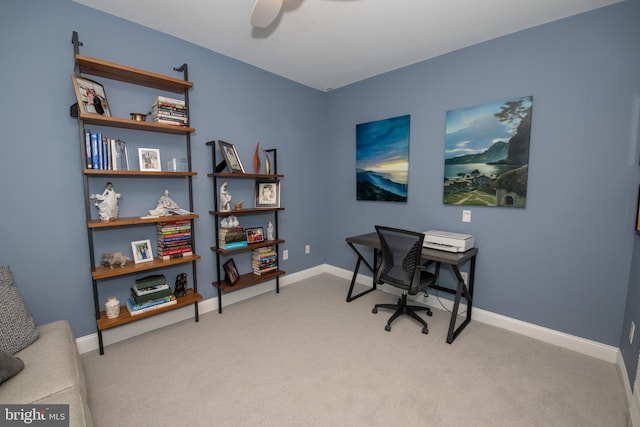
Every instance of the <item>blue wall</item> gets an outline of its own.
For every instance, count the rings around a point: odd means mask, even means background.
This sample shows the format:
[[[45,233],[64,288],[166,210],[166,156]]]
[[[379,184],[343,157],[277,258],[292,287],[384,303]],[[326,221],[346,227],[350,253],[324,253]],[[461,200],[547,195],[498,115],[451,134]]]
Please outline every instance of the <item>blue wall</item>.
[[[194,181],[196,221],[197,250],[202,257],[198,269],[199,292],[206,298],[214,297],[214,256],[210,249],[214,234],[213,217],[207,212],[213,208],[213,182],[206,174],[212,171],[210,150],[205,141],[221,139],[235,144],[248,171],[256,143],[278,149],[278,172],[285,174],[281,196],[286,209],[280,216],[280,235],[288,241],[280,249],[289,249],[289,260],[281,263],[285,271],[297,272],[323,263],[325,239],[319,226],[326,219],[324,186],[320,185],[326,141],[326,98],[325,94],[180,40],[66,0],[11,0],[0,3],[0,39],[2,95],[5,101],[0,103],[0,139],[2,146],[0,185],[4,208],[0,228],[0,264],[10,264],[17,284],[38,324],[62,318],[69,319],[78,337],[95,333],[91,279],[88,259],[77,121],[69,116],[69,106],[76,102],[70,77],[74,70],[72,32],[77,29],[82,43],[81,54],[181,78],[172,68],[186,62],[195,88],[190,92],[192,126],[198,130],[192,137],[194,168],[198,173]],[[142,215],[154,207],[165,187],[180,184],[155,179],[112,180],[121,197],[120,216]],[[129,112],[148,111],[155,92],[116,82],[103,82],[115,117],[128,117]],[[137,158],[137,147],[160,147],[162,156],[176,148],[175,137],[105,128],[110,136],[123,138],[129,145],[129,155]],[[130,251],[129,241],[155,237],[152,227],[133,227],[99,236],[98,254],[110,250]],[[127,277],[100,283],[102,303],[108,295],[127,296]],[[234,199],[253,204],[253,188],[234,183],[229,188]],[[188,206],[184,193],[169,187],[173,199],[182,206]],[[93,179],[91,192],[101,192],[107,180]],[[168,279],[176,276],[172,273],[191,269],[177,268],[167,273]],[[311,254],[304,255],[304,244],[311,244]],[[248,271],[248,256],[245,264],[237,267]]]
[[[329,139],[335,172],[331,176],[333,196],[329,218],[343,218],[335,223],[327,240],[327,263],[349,268],[355,260],[341,238],[371,229],[376,222],[418,229],[439,229],[475,234],[478,250],[475,305],[481,309],[615,346],[619,345],[630,267],[638,169],[636,157],[628,158],[637,141],[630,141],[630,120],[633,95],[638,93],[639,74],[638,35],[638,4],[626,2],[484,43],[355,84],[329,95]],[[527,205],[525,209],[472,207],[472,223],[461,223],[462,207],[443,205],[442,198],[445,114],[449,110],[528,95],[534,96]],[[408,204],[361,202],[355,200],[355,176],[354,124],[411,113],[409,197]]]
[[[637,142],[631,138],[633,96],[640,94],[639,3],[633,0],[493,40],[326,93],[319,92],[185,42],[65,0],[4,0],[0,5],[0,74],[5,102],[0,103],[1,193],[5,208],[1,227],[0,264],[11,264],[17,282],[38,323],[68,317],[79,336],[95,332],[84,217],[76,122],[68,116],[68,106],[75,101],[69,76],[73,71],[71,32],[77,29],[83,42],[83,54],[170,75],[172,67],[187,61],[195,87],[191,94],[194,158],[197,223],[200,291],[207,298],[213,297],[213,255],[207,250],[212,240],[212,184],[205,174],[211,171],[208,139],[224,139],[237,145],[246,166],[256,142],[279,148],[279,172],[284,173],[282,231],[290,257],[282,266],[289,273],[326,263],[351,270],[355,259],[343,240],[348,235],[370,231],[377,222],[422,230],[433,228],[474,234],[479,248],[476,283],[476,307],[610,345],[622,347],[626,365],[634,368],[638,350],[624,345],[630,319],[640,326],[637,281],[638,248],[633,231],[639,174]],[[527,95],[534,98],[527,208],[521,209],[472,207],[472,223],[461,223],[462,207],[442,205],[445,116],[447,111]],[[355,201],[355,124],[404,114],[411,114],[409,201],[405,204]],[[115,83],[106,87],[116,117],[146,108],[128,86]],[[138,212],[154,207],[157,195],[147,200],[142,188],[124,198],[120,209]],[[155,142],[146,135],[126,135],[140,145]],[[304,255],[304,244],[312,245],[312,254]],[[147,183],[145,189],[162,184]]]

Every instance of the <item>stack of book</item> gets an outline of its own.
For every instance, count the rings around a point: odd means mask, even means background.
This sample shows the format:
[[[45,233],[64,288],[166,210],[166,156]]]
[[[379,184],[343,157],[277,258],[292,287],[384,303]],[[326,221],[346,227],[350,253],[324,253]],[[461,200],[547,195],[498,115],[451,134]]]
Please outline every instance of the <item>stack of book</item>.
[[[245,233],[243,227],[234,227],[230,228],[220,228],[218,234],[218,248],[228,250],[233,249],[242,248],[247,246],[247,242]]]
[[[158,123],[182,126],[186,126],[188,122],[188,117],[185,100],[183,100],[170,98],[162,96],[157,96],[154,101],[152,108],[152,116],[154,122]]]
[[[265,247],[259,248],[253,250],[252,263],[253,273],[257,275],[261,275],[278,269],[277,253],[272,246]]]
[[[160,259],[165,260],[193,255],[191,228],[191,224],[190,220],[176,220],[176,221],[157,222],[158,246],[157,254]]]
[[[129,170],[129,165],[126,144],[123,140],[109,138],[101,134],[101,132],[92,132],[88,130],[85,133],[86,163],[86,169],[103,170]]]
[[[134,285],[131,289],[131,296],[126,303],[129,313],[133,316],[165,307],[176,304],[177,301],[170,287],[167,283],[164,275],[155,275],[136,280]]]

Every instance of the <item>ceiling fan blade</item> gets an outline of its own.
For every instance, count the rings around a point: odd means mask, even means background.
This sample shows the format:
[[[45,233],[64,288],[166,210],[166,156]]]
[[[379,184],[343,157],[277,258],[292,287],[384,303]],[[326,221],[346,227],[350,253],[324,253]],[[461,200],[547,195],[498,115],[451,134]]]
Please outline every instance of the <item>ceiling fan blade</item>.
[[[265,28],[273,22],[279,14],[283,4],[283,0],[256,0],[251,16],[251,20],[250,21],[252,26],[260,28]]]

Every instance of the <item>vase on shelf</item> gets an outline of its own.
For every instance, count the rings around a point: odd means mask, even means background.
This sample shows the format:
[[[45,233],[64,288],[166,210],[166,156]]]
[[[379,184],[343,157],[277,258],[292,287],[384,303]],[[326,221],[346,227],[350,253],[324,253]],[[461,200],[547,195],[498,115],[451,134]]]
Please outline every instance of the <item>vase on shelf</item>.
[[[118,299],[114,296],[110,297],[108,297],[108,299],[105,305],[106,314],[107,318],[112,319],[116,318],[119,316],[120,312],[120,303]]]

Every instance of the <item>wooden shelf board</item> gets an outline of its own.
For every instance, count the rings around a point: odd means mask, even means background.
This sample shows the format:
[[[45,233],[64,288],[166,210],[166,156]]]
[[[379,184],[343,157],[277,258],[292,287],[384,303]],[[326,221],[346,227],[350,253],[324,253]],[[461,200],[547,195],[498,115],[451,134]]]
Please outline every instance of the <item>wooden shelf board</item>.
[[[207,175],[208,177],[231,178],[239,178],[254,179],[258,178],[271,179],[281,179],[285,176],[281,174],[260,174],[244,173],[222,172],[217,172],[215,173],[210,173]]]
[[[135,177],[177,177],[196,176],[198,172],[180,172],[158,171],[149,171],[127,170],[118,170],[86,169],[82,172],[86,175],[120,176]]]
[[[119,317],[112,319],[107,318],[105,310],[100,312],[100,318],[96,320],[98,330],[104,330],[125,324],[147,317],[179,308],[201,301],[203,297],[192,289],[187,289],[187,293],[186,296],[178,298],[176,304],[164,307],[132,316],[126,306],[121,304]]]
[[[75,58],[76,63],[79,67],[81,73],[143,86],[169,91],[175,93],[183,94],[193,87],[193,83],[189,81],[154,73],[139,69],[106,61],[77,54]]]
[[[242,215],[249,214],[258,214],[277,211],[282,211],[286,209],[282,207],[278,207],[276,208],[250,208],[228,211],[209,211],[210,214],[220,216]]]
[[[196,219],[200,217],[196,214],[191,215],[184,215],[164,216],[153,218],[129,217],[123,217],[112,221],[92,220],[87,223],[88,228],[103,228],[125,226],[143,224],[167,222]]]
[[[281,276],[285,274],[285,272],[281,270],[277,270],[263,275],[256,275],[252,273],[249,273],[241,275],[238,281],[233,285],[232,285],[224,279],[220,282],[212,282],[213,286],[218,288],[222,291],[226,293],[232,292],[240,289],[261,283],[275,278]]]
[[[140,263],[136,264],[132,262],[126,264],[124,268],[116,267],[96,267],[95,271],[92,272],[92,277],[94,280],[98,280],[115,277],[136,273],[179,264],[187,263],[199,260],[201,257],[198,255],[187,256],[189,257],[174,258],[165,261],[155,257],[153,261]]]
[[[216,247],[211,247],[211,250],[219,253],[225,255],[229,255],[231,254],[244,252],[253,250],[258,248],[272,246],[285,243],[285,240],[279,239],[257,243],[252,243],[245,247],[232,249],[227,250]]]
[[[195,132],[196,129],[185,126],[171,125],[152,122],[142,122],[129,119],[114,117],[109,117],[94,113],[90,113],[82,111],[79,115],[79,119],[83,120],[87,124],[91,124],[111,127],[122,128],[163,133],[183,135]]]

